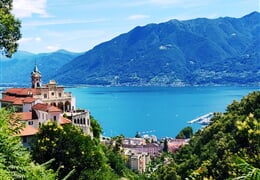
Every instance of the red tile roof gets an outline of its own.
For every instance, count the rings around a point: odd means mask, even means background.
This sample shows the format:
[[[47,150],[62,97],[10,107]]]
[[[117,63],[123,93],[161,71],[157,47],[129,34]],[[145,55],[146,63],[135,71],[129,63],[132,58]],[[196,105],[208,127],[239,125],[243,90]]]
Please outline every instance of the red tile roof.
[[[25,121],[32,120],[32,112],[22,112],[18,113],[15,113],[16,117],[21,118],[21,120]]]
[[[62,110],[54,106],[49,106],[49,112],[62,112]]]
[[[19,97],[4,95],[2,99],[0,99],[0,101],[5,102],[9,102],[15,105],[22,105],[24,103],[31,103],[35,101],[37,99],[31,98],[33,97],[29,97],[23,98],[24,97]]]
[[[23,99],[25,100],[22,102],[26,103],[30,103],[35,102],[36,99],[31,97],[27,97]]]
[[[31,136],[37,134],[39,131],[40,130],[29,125],[26,125],[25,127],[21,129],[20,134],[17,135],[20,136]]]
[[[16,98],[17,97],[12,96],[8,96],[6,95],[1,98],[3,99],[0,99],[1,101],[6,102],[14,102]]]
[[[38,103],[32,107],[32,109],[37,110],[48,112],[61,112],[63,111],[58,108],[54,106],[46,104]]]
[[[36,95],[36,89],[34,88],[10,88],[3,92],[5,94],[20,95],[26,96],[27,95]]]
[[[14,105],[22,105],[23,103],[23,98],[16,98],[13,102]]]
[[[60,122],[61,125],[66,124],[71,124],[72,123],[71,120],[68,119],[62,116],[61,115]]]

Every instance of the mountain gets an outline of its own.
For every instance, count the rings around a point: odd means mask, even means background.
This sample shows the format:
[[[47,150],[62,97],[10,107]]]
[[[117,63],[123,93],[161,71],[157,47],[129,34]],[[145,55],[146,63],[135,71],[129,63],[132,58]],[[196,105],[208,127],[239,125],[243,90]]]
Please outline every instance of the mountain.
[[[260,80],[260,15],[257,11],[240,18],[223,17],[215,19],[200,18],[196,19],[183,21],[173,20],[158,24],[151,24],[141,27],[137,27],[127,33],[118,36],[111,40],[98,45],[91,50],[69,62],[57,71],[55,78],[59,83],[66,84],[122,85],[169,86],[196,85],[235,84],[259,84]]]
[[[43,84],[54,78],[54,74],[58,71],[59,68],[68,63],[76,57],[80,55],[80,53],[74,53],[63,50],[60,50],[52,53],[47,53],[35,54],[23,51],[19,51],[14,54],[11,58],[3,58],[2,56],[1,63],[0,84],[13,84],[26,85],[26,86],[30,85],[31,79],[30,80],[32,70],[33,70],[35,63],[37,63],[39,69],[42,74],[42,78]]]

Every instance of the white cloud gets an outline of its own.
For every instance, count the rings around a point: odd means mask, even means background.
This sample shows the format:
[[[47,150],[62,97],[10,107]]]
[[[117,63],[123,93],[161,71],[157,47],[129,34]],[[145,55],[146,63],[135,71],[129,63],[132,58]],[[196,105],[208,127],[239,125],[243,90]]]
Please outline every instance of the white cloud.
[[[37,37],[36,36],[35,41],[40,42],[42,41],[41,37]]]
[[[42,17],[47,17],[49,16],[47,12],[46,11],[47,4],[47,0],[14,0],[13,3],[13,13],[19,18],[30,17],[34,14],[37,14],[41,16]]]
[[[59,47],[61,46],[59,45],[49,45],[45,48],[49,51],[56,51],[62,48]]]
[[[25,37],[21,38],[18,42],[19,43],[23,43],[36,42],[41,42],[42,41],[41,37],[28,37],[24,38]]]
[[[132,15],[128,17],[129,20],[133,20],[146,19],[150,17],[148,15],[140,14],[134,14],[136,15]]]
[[[57,25],[74,24],[83,24],[92,23],[103,22],[107,20],[105,19],[101,19],[85,20],[80,20],[64,19],[59,19],[61,20],[56,20],[40,21],[32,21],[23,23],[23,26],[35,26],[33,27],[38,26],[42,26]]]

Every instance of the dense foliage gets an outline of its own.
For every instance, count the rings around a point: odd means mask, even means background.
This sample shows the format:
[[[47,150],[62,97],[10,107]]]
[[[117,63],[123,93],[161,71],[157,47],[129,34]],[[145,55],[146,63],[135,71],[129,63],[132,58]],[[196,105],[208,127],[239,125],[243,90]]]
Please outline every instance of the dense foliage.
[[[191,138],[193,134],[193,130],[191,126],[189,126],[184,128],[177,134],[176,139],[186,139]]]
[[[93,137],[97,139],[98,140],[99,140],[102,133],[102,128],[95,118],[92,116],[90,116],[91,126],[91,130],[93,134]]]
[[[12,0],[1,0],[0,3],[0,50],[2,51],[1,53],[6,56],[9,57],[16,51],[18,47],[18,43],[17,42],[21,37],[20,29],[21,25],[20,21],[15,18],[11,13],[12,7]]]
[[[260,98],[260,92],[253,92],[244,97],[240,102],[236,101],[229,105],[225,113],[215,113],[211,124],[196,133],[191,140],[189,144],[185,146],[173,156],[175,162],[168,165],[165,165],[158,169],[154,174],[162,173],[162,168],[164,173],[172,173],[173,170],[183,179],[187,178],[192,179],[215,179],[219,180],[236,178],[239,179],[260,179]]]
[[[68,174],[70,174],[70,179],[101,179],[99,180],[108,179],[117,179],[124,176],[135,175],[126,168],[125,162],[121,154],[112,150],[99,142],[99,137],[102,131],[101,127],[95,119],[91,116],[91,127],[94,137],[84,134],[81,129],[76,126],[69,124],[62,126],[58,125],[56,122],[48,121],[48,123],[41,126],[40,131],[32,144],[32,151],[33,157],[37,162],[42,163],[54,158],[55,159],[51,164],[51,168],[58,172],[59,179],[64,178]]]
[[[44,165],[38,165],[33,162],[29,152],[22,146],[21,139],[16,134],[21,130],[22,126],[14,115],[11,111],[7,111],[3,109],[0,109],[0,175],[1,179],[9,180],[14,179],[25,179],[32,180],[30,179],[41,180],[51,180],[56,178],[56,174],[51,170],[47,170]]]

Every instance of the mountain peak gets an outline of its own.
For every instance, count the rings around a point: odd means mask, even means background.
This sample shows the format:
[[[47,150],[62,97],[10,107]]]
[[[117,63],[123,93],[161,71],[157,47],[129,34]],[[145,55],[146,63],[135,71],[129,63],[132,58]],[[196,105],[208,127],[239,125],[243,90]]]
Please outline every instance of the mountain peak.
[[[259,12],[254,12],[242,18],[222,18],[212,19],[200,18],[186,21],[172,20],[167,22],[156,24],[149,24],[145,26],[139,26],[128,32],[120,35],[98,46],[75,59],[61,69],[57,73],[57,79],[63,83],[105,85],[125,85],[168,86],[195,85],[222,84],[258,84],[260,78],[260,74],[256,74],[260,69],[260,59],[259,54],[254,50],[257,39],[256,27],[260,26],[260,21],[255,21],[255,17],[259,16]]]
[[[255,17],[256,18],[260,18],[260,13],[256,11],[253,12],[242,17],[245,18],[250,18]]]

